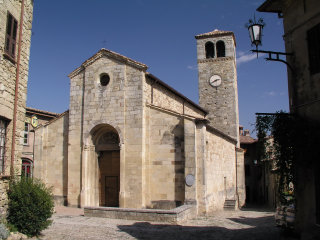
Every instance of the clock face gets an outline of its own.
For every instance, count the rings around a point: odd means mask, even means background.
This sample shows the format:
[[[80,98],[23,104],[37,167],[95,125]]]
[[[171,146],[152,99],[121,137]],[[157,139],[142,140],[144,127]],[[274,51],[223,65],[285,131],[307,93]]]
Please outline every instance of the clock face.
[[[221,77],[218,75],[214,75],[210,78],[209,83],[210,85],[214,87],[218,87],[221,83]]]

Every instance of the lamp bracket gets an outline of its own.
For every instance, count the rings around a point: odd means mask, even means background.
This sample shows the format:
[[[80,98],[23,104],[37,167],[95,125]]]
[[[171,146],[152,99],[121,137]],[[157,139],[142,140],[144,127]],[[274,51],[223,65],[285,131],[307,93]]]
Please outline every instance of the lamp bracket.
[[[286,64],[292,72],[293,74],[294,72],[294,70],[292,66],[286,61],[280,58],[280,56],[293,56],[293,53],[276,52],[271,51],[259,50],[251,50],[251,52],[255,52],[258,56],[258,53],[264,53],[268,54],[268,57],[264,59],[266,59],[268,61],[276,61],[281,62]]]

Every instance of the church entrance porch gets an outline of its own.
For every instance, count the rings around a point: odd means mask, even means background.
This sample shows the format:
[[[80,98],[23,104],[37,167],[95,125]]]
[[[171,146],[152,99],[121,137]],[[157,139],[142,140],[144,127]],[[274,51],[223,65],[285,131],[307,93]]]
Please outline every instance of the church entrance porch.
[[[109,124],[98,124],[90,132],[90,134],[86,140],[86,143],[84,147],[82,169],[81,206],[110,207],[120,207],[121,203],[119,195],[121,187],[120,166],[121,161],[120,138],[117,130]]]
[[[100,198],[99,204],[100,206],[113,207],[119,207],[119,202],[120,180],[120,151],[101,151],[99,158],[99,168],[100,172],[99,177],[100,193],[99,200]]]

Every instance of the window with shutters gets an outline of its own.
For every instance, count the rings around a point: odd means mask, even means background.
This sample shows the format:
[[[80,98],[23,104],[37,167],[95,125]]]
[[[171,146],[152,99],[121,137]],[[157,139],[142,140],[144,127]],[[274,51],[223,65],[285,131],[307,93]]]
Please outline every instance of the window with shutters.
[[[24,136],[24,140],[23,144],[26,145],[30,144],[29,143],[28,139],[29,141],[29,125],[26,121],[25,123]]]
[[[309,56],[309,66],[310,74],[312,75],[320,72],[320,23],[318,24],[309,30],[307,32],[308,52]]]
[[[18,24],[17,20],[13,17],[13,15],[8,12],[7,17],[7,22],[5,44],[5,52],[10,58],[15,59],[16,48],[17,32]]]

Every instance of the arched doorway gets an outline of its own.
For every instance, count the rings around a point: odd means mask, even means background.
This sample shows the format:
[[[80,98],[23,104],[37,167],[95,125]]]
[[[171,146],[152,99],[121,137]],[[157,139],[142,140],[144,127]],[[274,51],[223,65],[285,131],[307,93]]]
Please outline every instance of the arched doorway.
[[[96,137],[95,145],[95,149],[98,155],[99,181],[99,206],[115,207],[119,207],[120,178],[120,145],[119,136],[115,129],[110,126],[105,126],[100,129]]]

